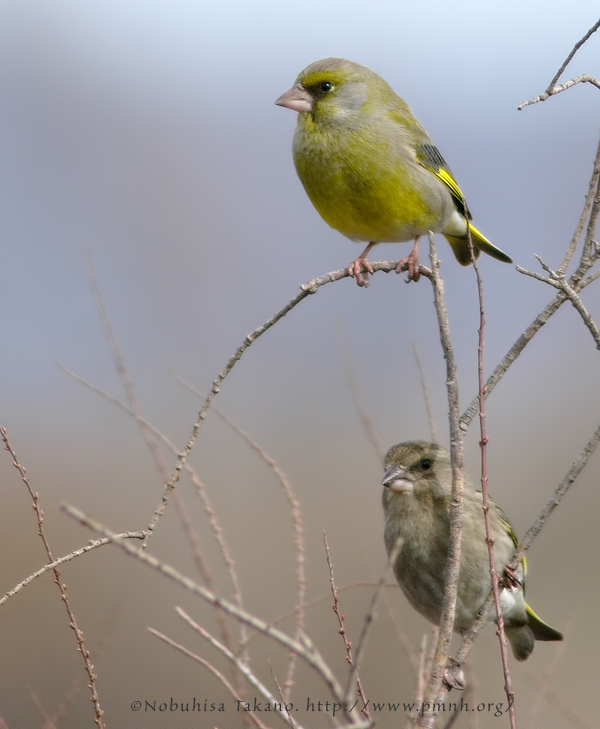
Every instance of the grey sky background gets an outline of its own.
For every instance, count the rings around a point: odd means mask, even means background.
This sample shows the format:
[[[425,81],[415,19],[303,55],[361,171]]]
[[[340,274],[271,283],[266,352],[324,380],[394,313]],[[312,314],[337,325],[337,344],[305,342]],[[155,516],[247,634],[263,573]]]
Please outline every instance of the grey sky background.
[[[91,536],[59,514],[57,502],[68,499],[116,529],[143,528],[161,497],[160,481],[133,421],[62,374],[57,362],[118,397],[124,397],[86,274],[85,253],[90,254],[105,304],[146,416],[181,449],[189,436],[200,404],[174,380],[170,367],[205,392],[244,337],[292,298],[303,282],[348,264],[361,250],[325,224],[311,206],[294,172],[290,149],[296,114],[273,105],[305,66],[323,56],[344,56],[378,71],[409,104],[445,156],[465,194],[478,228],[521,266],[537,269],[536,253],[557,267],[580,214],[598,141],[600,95],[585,85],[520,112],[516,105],[542,92],[573,45],[598,18],[593,2],[284,2],[88,2],[5,2],[0,9],[2,31],[2,219],[0,409],[13,444],[45,504],[48,528],[57,556],[82,544]],[[346,346],[362,396],[385,445],[430,435],[412,345],[421,353],[442,441],[447,445],[445,375],[428,281],[406,285],[401,276],[378,274],[366,291],[347,280],[321,289],[254,345],[226,382],[216,403],[280,462],[290,476],[305,510],[311,595],[328,589],[320,530],[327,529],[340,583],[375,579],[384,565],[379,490],[382,465],[363,432],[343,367]],[[522,535],[599,422],[598,353],[575,312],[565,306],[533,342],[488,402],[490,489]],[[157,718],[134,716],[127,706],[142,694],[202,691],[209,698],[220,691],[205,674],[156,644],[143,628],[182,630],[171,614],[174,603],[206,609],[108,549],[64,570],[86,633],[108,641],[97,667],[108,726],[162,727]],[[598,456],[532,548],[528,596],[539,614],[560,629],[574,626],[551,686],[563,702],[591,721],[592,675],[598,649],[597,612]],[[221,513],[252,609],[270,618],[294,607],[291,528],[284,501],[264,466],[211,414],[191,457]],[[0,615],[0,638],[7,646],[0,670],[0,714],[10,727],[37,725],[27,683],[50,705],[66,693],[79,664],[50,578],[11,599]],[[487,306],[486,368],[488,373],[555,292],[486,256],[481,263]],[[0,464],[3,482],[0,512],[0,594],[44,563],[30,507],[6,453]],[[458,363],[463,408],[475,394],[478,314],[474,273],[457,265],[444,239],[437,241]],[[392,623],[382,614],[366,661],[383,690],[409,700],[415,691],[404,658],[385,636]],[[193,570],[174,515],[169,513],[151,548],[157,555]],[[492,629],[478,647],[485,700],[503,700]],[[599,35],[579,52],[564,77],[599,73]],[[344,666],[328,605],[311,617],[314,630]],[[395,590],[389,593],[391,609],[401,613],[417,646],[427,626]],[[85,689],[62,727],[91,726]],[[207,550],[219,563],[202,515],[186,482],[184,486]],[[372,260],[406,256],[409,244],[387,244],[372,251]],[[526,668],[541,674],[555,648],[541,644]],[[476,479],[478,463],[476,426],[467,437],[467,468]],[[544,703],[544,727],[566,727],[564,716]],[[345,608],[357,626],[368,597],[362,593]],[[516,681],[529,708],[535,693],[518,667]],[[583,298],[599,321],[598,287],[591,286]],[[506,720],[480,717],[482,728]],[[221,726],[238,726],[228,713]]]

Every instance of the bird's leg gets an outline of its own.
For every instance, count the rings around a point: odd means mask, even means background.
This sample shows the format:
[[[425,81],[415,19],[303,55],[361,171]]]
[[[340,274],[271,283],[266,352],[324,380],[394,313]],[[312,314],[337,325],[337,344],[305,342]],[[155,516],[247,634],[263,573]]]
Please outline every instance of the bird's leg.
[[[376,242],[370,242],[357,259],[350,263],[347,270],[349,275],[355,277],[357,284],[360,286],[368,287],[369,283],[368,273],[374,273],[371,263],[366,258],[367,255]]]
[[[420,277],[418,255],[418,249],[419,237],[417,236],[412,249],[409,255],[401,259],[395,269],[397,273],[400,273],[405,266],[407,266],[408,272],[408,280],[418,281]]]

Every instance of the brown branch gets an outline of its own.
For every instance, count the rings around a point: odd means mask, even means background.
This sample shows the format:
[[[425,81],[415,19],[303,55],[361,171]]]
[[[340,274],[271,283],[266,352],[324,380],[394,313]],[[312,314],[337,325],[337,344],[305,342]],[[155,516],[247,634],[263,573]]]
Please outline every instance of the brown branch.
[[[214,407],[213,411],[220,418],[254,450],[273,472],[278,480],[291,507],[291,513],[294,530],[294,542],[296,550],[296,568],[297,602],[295,610],[298,620],[298,629],[303,630],[305,626],[305,613],[306,591],[305,553],[304,526],[301,505],[295,494],[289,478],[274,458],[268,455],[264,449],[233,421],[220,410]],[[292,653],[289,660],[288,672],[285,683],[286,695],[289,700],[289,693],[293,685],[293,677],[295,666],[295,657]],[[178,382],[199,398],[204,399],[199,391],[173,371],[173,375]]]
[[[39,577],[48,571],[53,570],[57,567],[82,555],[97,548],[111,543],[110,539],[95,540],[83,547],[55,560],[51,563],[46,565],[22,581],[4,595],[0,600],[0,606],[4,604],[8,599],[17,593],[35,579]],[[116,535],[120,539],[139,539],[143,540],[145,537],[145,532],[127,532]]]
[[[306,663],[313,668],[329,688],[334,698],[339,702],[343,702],[344,697],[343,689],[317,649],[304,633],[300,641],[295,640],[285,633],[216,594],[182,574],[169,565],[162,562],[145,551],[137,550],[128,543],[118,539],[116,534],[72,505],[61,503],[61,509],[82,525],[110,540],[121,550],[203,599],[210,604],[215,605],[239,621],[242,621],[259,632],[270,637],[286,648],[299,654]]]
[[[425,702],[432,707],[441,689],[444,672],[447,663],[454,624],[461,551],[463,510],[463,435],[459,425],[459,403],[456,367],[444,297],[444,284],[439,272],[440,265],[435,246],[434,235],[429,232],[430,256],[432,274],[430,279],[432,283],[434,294],[434,300],[444,358],[446,362],[446,381],[449,410],[449,427],[452,474],[452,487],[450,507],[450,527],[448,555],[445,574],[445,588],[440,620],[438,638],[428,684],[425,694]],[[434,712],[423,712],[416,725],[424,729],[430,729],[435,719]]]
[[[484,370],[484,362],[483,357],[485,341],[485,311],[482,279],[476,259],[471,238],[469,232],[469,244],[472,260],[477,282],[480,321],[478,335],[478,388],[481,460],[481,476],[482,506],[484,518],[493,598],[495,606],[497,625],[497,633],[499,641],[504,680],[504,686],[509,708],[509,717],[511,729],[516,729],[516,718],[507,647],[504,619],[500,599],[500,577],[497,571],[494,549],[495,541],[491,523],[489,500],[487,468],[487,449],[488,439],[486,429]]]
[[[205,419],[214,399],[220,391],[223,382],[246,351],[255,341],[291,311],[301,302],[309,296],[316,293],[321,286],[346,278],[351,277],[346,269],[342,269],[311,280],[300,287],[301,291],[271,318],[248,335],[229,360],[217,377],[200,411],[189,438],[184,448],[178,455],[178,462],[169,480],[165,485],[165,492],[161,503],[155,512],[154,518],[147,528],[151,531],[155,528],[167,505],[170,492],[174,489],[180,477],[181,472],[193,447]],[[381,271],[387,273],[395,270],[394,262],[390,261],[373,262],[372,266],[375,273]],[[419,268],[421,275],[427,276],[431,275],[430,270],[422,266]]]
[[[117,370],[123,384],[132,415],[138,424],[145,442],[150,451],[163,484],[169,480],[169,471],[157,443],[157,435],[154,429],[149,427],[144,417],[109,318],[107,314],[92,264],[91,257],[87,252],[86,259],[88,274],[96,302]],[[206,584],[210,589],[214,589],[214,578],[202,551],[199,537],[194,528],[181,495],[174,489],[172,496],[184,532],[190,545],[195,563]],[[226,645],[233,648],[233,638],[223,614],[217,610],[217,620],[222,637]],[[142,548],[146,548],[147,543],[153,532],[148,527]],[[244,625],[240,625],[242,643],[247,638]],[[239,597],[239,606],[243,606],[239,584],[235,595]],[[243,686],[239,682],[237,687],[239,692],[243,691]],[[238,677],[234,675],[234,681],[238,682]],[[81,378],[75,378],[87,385]],[[97,388],[91,388],[103,395]],[[166,499],[170,496],[165,492]]]
[[[60,572],[57,567],[53,567],[55,582],[58,588],[69,619],[69,627],[73,630],[77,644],[77,650],[81,653],[88,678],[91,695],[91,701],[94,707],[95,723],[98,729],[105,729],[105,725],[102,721],[103,710],[101,708],[96,686],[96,676],[94,672],[94,667],[90,659],[90,653],[85,646],[83,633],[79,628],[68,597],[66,584],[62,582]],[[44,513],[39,504],[39,494],[33,491],[26,473],[26,469],[21,465],[8,439],[6,428],[0,426],[0,436],[6,449],[10,454],[13,460],[13,464],[19,473],[24,484],[32,500],[37,519],[38,534],[42,542],[48,559],[50,563],[54,562],[50,547],[43,525]]]
[[[333,604],[332,608],[338,621],[339,628],[338,632],[341,636],[344,642],[344,646],[346,653],[346,661],[351,667],[355,669],[357,692],[363,703],[361,711],[366,718],[371,718],[367,706],[367,699],[359,677],[359,666],[354,663],[352,653],[352,642],[348,640],[345,625],[345,615],[339,610],[339,596],[335,581],[333,567],[330,550],[327,540],[325,531],[323,531],[323,539],[325,547],[330,579],[331,593],[333,597]]]
[[[180,607],[176,607],[176,612],[189,626],[206,640],[232,663],[242,674],[248,681],[268,702],[273,704],[275,712],[285,719],[286,713],[277,709],[275,697],[240,658],[236,656],[226,647],[195,621]]]
[[[243,700],[226,678],[208,661],[204,659],[162,633],[148,626],[147,630],[168,645],[174,648],[183,654],[207,668],[220,682],[229,692],[235,701],[243,702]],[[268,727],[260,721],[255,712],[246,712],[251,720],[260,729],[268,729]]]
[[[194,469],[186,463],[185,469],[201,500],[211,528],[227,570],[233,590],[233,598],[242,609],[243,603],[239,581],[235,567],[235,563],[228,550],[220,523],[213,505],[206,492],[205,486]],[[137,421],[144,430],[150,433],[175,455],[179,455],[175,445],[162,433],[151,424],[142,416],[110,394],[85,380],[62,365],[58,363],[59,368],[70,377],[101,397],[107,400]],[[214,591],[214,579],[211,571],[198,544],[198,534],[190,527],[188,534],[196,566],[207,587]],[[225,644],[231,647],[233,642],[230,632],[222,613],[217,612],[220,631]],[[185,530],[189,519],[187,511],[184,507],[179,514]],[[241,642],[244,646],[248,641],[244,626],[241,626]],[[241,685],[237,688],[241,693]],[[177,497],[174,503],[178,505]]]

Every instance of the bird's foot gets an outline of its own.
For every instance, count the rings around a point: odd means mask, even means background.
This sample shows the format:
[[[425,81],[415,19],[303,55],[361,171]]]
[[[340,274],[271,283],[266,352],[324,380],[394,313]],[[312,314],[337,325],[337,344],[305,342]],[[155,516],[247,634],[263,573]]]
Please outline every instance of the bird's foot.
[[[514,570],[512,570],[509,566],[505,567],[501,582],[504,587],[510,589],[516,588],[522,585],[518,578]]]
[[[443,681],[451,688],[464,691],[466,684],[463,670],[451,656],[444,670]]]
[[[350,263],[347,270],[349,275],[355,278],[358,286],[363,287],[368,287],[369,283],[369,279],[368,275],[369,273],[373,274],[374,272],[372,265],[364,255],[360,255],[357,259]]]
[[[407,281],[411,280],[416,282],[420,279],[420,274],[418,256],[418,237],[415,241],[413,248],[408,256],[401,259],[396,268],[396,273],[399,273],[403,270],[408,270],[408,277]]]

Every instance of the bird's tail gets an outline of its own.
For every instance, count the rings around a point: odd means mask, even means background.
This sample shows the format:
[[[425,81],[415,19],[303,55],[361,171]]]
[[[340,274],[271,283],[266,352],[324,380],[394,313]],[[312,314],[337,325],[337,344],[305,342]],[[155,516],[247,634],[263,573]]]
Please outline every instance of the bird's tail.
[[[507,263],[512,263],[513,261],[508,255],[494,245],[469,222],[469,228],[474,249],[475,258],[478,257],[481,251],[500,261]],[[471,254],[467,237],[461,237],[452,235],[444,234],[450,245],[456,258],[461,265],[466,266],[471,264]]]
[[[547,641],[559,641],[563,640],[563,635],[557,630],[553,628],[542,620],[533,610],[530,606],[526,604],[526,609],[528,620],[528,624],[531,629],[536,640]]]

